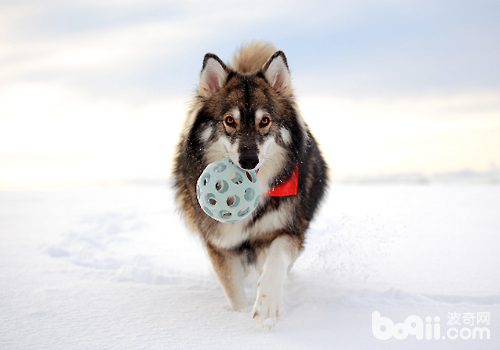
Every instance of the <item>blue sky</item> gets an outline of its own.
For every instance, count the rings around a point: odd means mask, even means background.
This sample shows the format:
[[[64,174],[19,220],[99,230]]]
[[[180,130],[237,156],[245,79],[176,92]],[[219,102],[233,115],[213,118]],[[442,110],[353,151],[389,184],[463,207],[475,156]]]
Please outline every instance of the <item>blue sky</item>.
[[[500,68],[497,63],[500,53],[499,23],[500,3],[493,1],[301,1],[258,1],[251,4],[239,1],[205,2],[134,1],[114,2],[61,2],[41,1],[19,5],[15,2],[5,6],[4,18],[14,14],[4,35],[9,43],[34,44],[35,48],[6,60],[7,64],[15,59],[32,60],[49,53],[50,48],[37,47],[45,42],[55,45],[76,44],[78,40],[104,34],[103,41],[82,43],[81,49],[102,49],[108,39],[113,40],[112,32],[123,31],[122,43],[109,42],[110,47],[129,44],[128,50],[139,50],[133,60],[125,56],[123,62],[110,69],[103,64],[102,71],[93,67],[92,72],[61,69],[41,70],[38,75],[27,76],[28,79],[65,79],[83,89],[95,91],[96,85],[110,93],[118,88],[146,90],[150,93],[173,94],[182,95],[196,83],[201,57],[207,52],[213,52],[228,60],[239,43],[257,38],[272,41],[286,52],[297,79],[305,81],[298,87],[308,93],[362,94],[366,95],[437,92],[464,92],[498,89],[500,82]],[[139,52],[147,46],[149,52]],[[143,43],[136,35],[145,37]]]
[[[271,41],[286,53],[292,73],[294,88],[306,119],[320,140],[336,177],[365,176],[398,172],[434,173],[468,168],[483,172],[492,164],[500,163],[500,118],[500,3],[492,1],[255,1],[251,3],[240,1],[4,1],[0,4],[0,188],[23,188],[83,185],[129,181],[133,179],[161,179],[167,171],[172,148],[183,116],[183,109],[196,85],[204,54],[211,51],[227,62],[241,43],[257,38]]]

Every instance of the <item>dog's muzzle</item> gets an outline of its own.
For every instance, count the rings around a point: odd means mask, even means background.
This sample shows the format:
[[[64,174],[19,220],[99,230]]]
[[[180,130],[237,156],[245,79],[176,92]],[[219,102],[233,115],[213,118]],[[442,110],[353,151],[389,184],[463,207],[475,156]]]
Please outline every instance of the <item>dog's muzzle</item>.
[[[240,167],[247,170],[251,170],[255,168],[258,164],[259,163],[259,159],[257,155],[241,155],[239,158],[239,163]]]

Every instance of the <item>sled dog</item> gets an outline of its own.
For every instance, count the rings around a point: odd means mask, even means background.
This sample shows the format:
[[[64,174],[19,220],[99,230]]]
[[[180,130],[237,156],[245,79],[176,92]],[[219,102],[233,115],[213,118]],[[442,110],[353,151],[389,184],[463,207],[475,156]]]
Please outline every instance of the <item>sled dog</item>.
[[[315,140],[297,108],[292,91],[290,73],[285,55],[268,42],[254,41],[241,47],[234,55],[232,64],[226,64],[215,54],[207,53],[204,58],[198,87],[182,128],[173,163],[174,185],[178,207],[189,229],[197,233],[204,243],[216,274],[232,310],[240,310],[248,305],[242,281],[249,268],[257,268],[260,274],[252,315],[263,325],[273,324],[280,319],[283,312],[283,284],[287,273],[303,248],[307,229],[325,193],[327,184],[327,166]],[[233,163],[246,170],[256,170],[261,193],[257,208],[240,222],[222,223],[205,214],[197,201],[196,182],[207,165],[229,156]]]

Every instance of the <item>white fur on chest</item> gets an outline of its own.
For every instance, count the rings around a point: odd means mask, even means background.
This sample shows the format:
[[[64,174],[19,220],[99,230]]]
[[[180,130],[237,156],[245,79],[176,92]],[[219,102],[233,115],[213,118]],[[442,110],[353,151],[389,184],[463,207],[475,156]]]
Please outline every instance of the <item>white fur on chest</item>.
[[[232,223],[220,224],[220,229],[217,233],[209,237],[211,243],[221,248],[228,249],[236,247],[240,245],[247,240],[252,239],[258,239],[259,236],[278,230],[286,228],[291,220],[293,214],[290,205],[287,203],[283,203],[278,210],[273,210],[268,213],[265,213],[256,223],[249,227],[247,226],[251,219],[250,217],[244,219],[238,222]]]

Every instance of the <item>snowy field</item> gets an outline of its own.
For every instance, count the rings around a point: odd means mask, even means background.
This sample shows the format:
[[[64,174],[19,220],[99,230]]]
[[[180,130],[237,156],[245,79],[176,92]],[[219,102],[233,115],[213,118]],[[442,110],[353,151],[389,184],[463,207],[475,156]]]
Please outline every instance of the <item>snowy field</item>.
[[[244,312],[236,313],[230,310],[200,242],[186,230],[175,212],[171,191],[163,188],[108,189],[32,192],[0,191],[0,349],[500,349],[500,186],[475,185],[389,186],[333,185],[320,214],[310,229],[306,249],[291,271],[285,287],[285,316],[273,329],[263,329],[251,316],[251,305],[256,289],[257,276],[249,276],[246,287],[249,306]],[[418,339],[410,333],[405,339],[378,340],[372,330],[372,314],[377,311],[397,324],[413,314],[423,320],[423,326],[440,328],[440,339]],[[490,339],[473,339],[472,333],[478,322],[490,332]],[[389,330],[379,326],[381,332]]]

